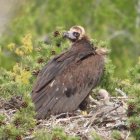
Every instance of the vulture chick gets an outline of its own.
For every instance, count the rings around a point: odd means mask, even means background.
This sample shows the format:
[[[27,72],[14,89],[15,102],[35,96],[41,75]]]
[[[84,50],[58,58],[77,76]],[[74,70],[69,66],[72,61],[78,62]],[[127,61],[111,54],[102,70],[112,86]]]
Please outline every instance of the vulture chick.
[[[33,102],[35,105],[35,109],[37,113],[37,119],[43,119],[51,115],[55,115],[60,113],[71,112],[75,111],[79,107],[84,109],[85,99],[88,97],[91,90],[96,87],[96,86],[99,82],[103,73],[104,68],[104,64],[105,52],[101,50],[96,51],[95,49],[87,37],[86,37],[84,28],[80,26],[74,26],[70,28],[70,30],[64,33],[64,37],[69,39],[72,43],[70,49],[53,58],[53,59],[49,61],[47,65],[42,69],[38,75],[37,79],[32,91],[32,98]]]

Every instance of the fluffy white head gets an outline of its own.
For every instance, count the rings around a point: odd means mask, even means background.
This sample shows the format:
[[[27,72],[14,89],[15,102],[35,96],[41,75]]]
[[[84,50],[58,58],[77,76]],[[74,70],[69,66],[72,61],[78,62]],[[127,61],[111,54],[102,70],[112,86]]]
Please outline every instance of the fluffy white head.
[[[65,32],[64,35],[66,37],[72,41],[74,41],[82,39],[83,36],[84,38],[85,32],[85,31],[83,27],[81,26],[74,26],[72,27],[71,27],[69,31]]]

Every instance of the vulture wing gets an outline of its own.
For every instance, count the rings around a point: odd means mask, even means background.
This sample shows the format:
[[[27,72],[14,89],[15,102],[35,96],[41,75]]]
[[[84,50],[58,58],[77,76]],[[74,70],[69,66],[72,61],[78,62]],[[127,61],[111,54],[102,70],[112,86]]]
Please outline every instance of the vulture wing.
[[[37,113],[37,117],[38,119],[42,119],[51,114],[56,114],[64,112],[70,112],[76,110],[80,104],[88,95],[92,88],[94,88],[97,84],[98,83],[103,72],[104,66],[104,55],[94,54],[93,51],[89,51],[82,53],[80,52],[68,51],[56,57],[46,65],[42,71],[40,72],[35,85],[32,92],[32,97]]]

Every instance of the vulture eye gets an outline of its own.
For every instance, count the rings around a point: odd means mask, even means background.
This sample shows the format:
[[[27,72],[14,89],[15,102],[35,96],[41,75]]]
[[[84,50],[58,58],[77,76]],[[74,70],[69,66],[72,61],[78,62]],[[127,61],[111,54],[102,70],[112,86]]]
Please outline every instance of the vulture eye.
[[[75,37],[79,37],[81,35],[77,32],[73,32],[73,34]]]

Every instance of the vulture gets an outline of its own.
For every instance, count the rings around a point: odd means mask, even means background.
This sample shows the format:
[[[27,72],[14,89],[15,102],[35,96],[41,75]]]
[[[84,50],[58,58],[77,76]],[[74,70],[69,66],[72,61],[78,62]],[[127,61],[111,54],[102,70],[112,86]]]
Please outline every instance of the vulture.
[[[95,48],[88,38],[85,33],[85,29],[80,26],[72,26],[68,31],[64,32],[64,37],[70,40],[71,44],[70,48],[66,51],[55,57],[47,63],[43,69],[39,73],[36,81],[33,87],[31,97],[32,95],[32,100],[34,104],[37,115],[36,114],[37,119],[44,119],[49,116],[58,114],[63,113],[72,112],[79,108],[84,111],[84,105],[92,89],[96,87],[100,80],[104,70],[105,58],[106,54],[104,50],[100,49],[95,49]]]

